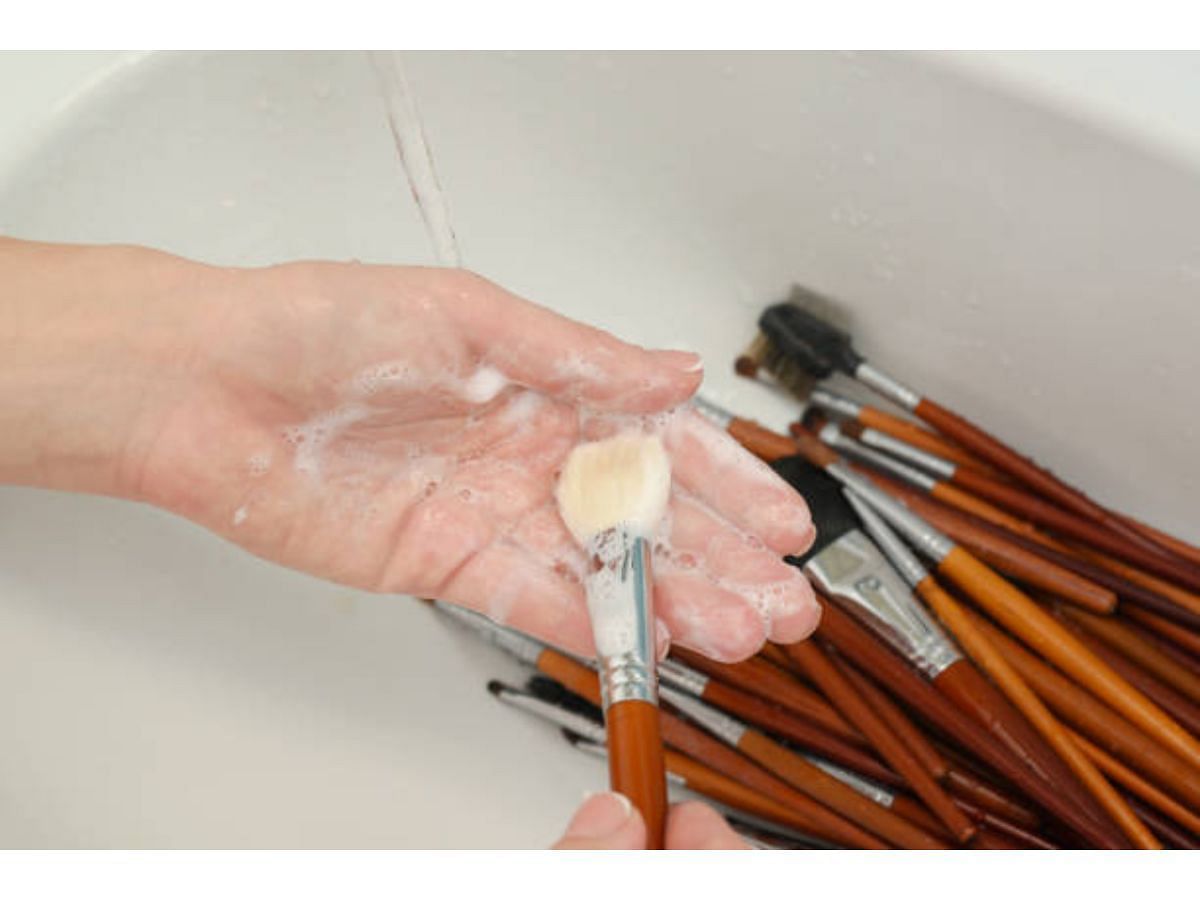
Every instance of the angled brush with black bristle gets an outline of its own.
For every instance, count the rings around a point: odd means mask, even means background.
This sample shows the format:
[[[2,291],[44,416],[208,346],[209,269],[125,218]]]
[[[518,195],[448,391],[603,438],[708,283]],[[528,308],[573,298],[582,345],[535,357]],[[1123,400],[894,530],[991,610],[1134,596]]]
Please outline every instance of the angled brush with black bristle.
[[[849,376],[908,411],[983,460],[1053,502],[1109,529],[1146,553],[1166,557],[1176,570],[1172,581],[1193,589],[1200,589],[1200,567],[1153,537],[1153,533],[1130,526],[1126,517],[1104,507],[976,425],[870,364],[853,346],[849,331],[834,323],[837,307],[827,298],[810,291],[797,290],[787,302],[768,307],[759,318],[759,336],[737,365],[740,374],[766,370],[801,399],[807,400],[814,380],[826,379],[836,371]]]

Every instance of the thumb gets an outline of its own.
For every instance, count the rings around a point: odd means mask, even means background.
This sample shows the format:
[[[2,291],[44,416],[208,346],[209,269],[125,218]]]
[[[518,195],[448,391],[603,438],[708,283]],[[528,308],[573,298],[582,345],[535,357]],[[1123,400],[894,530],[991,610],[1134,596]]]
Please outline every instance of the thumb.
[[[559,850],[631,850],[644,849],[646,841],[645,828],[640,815],[625,796],[614,792],[593,794],[587,798],[571,820],[563,836],[552,848]]]
[[[599,411],[649,415],[684,403],[699,387],[703,377],[702,359],[696,354],[677,350],[649,350],[623,341],[606,332],[575,321],[512,294],[483,279],[472,276],[468,302],[448,305],[447,310],[456,318],[475,351],[513,381],[560,400],[581,403]]]

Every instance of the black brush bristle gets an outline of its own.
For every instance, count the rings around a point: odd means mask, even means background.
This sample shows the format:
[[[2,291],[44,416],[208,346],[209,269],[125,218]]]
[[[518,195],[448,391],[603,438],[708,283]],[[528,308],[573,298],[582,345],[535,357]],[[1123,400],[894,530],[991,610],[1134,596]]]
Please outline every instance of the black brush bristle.
[[[603,724],[603,716],[601,710],[587,700],[571,692],[558,682],[543,675],[532,675],[525,686],[529,693],[540,699],[584,716],[599,724]]]
[[[797,456],[777,460],[771,464],[773,469],[802,495],[810,509],[816,529],[816,537],[812,548],[802,556],[788,557],[788,561],[799,566],[821,552],[826,547],[850,531],[862,529],[862,524],[854,510],[844,497],[841,485],[833,478],[801,457]]]
[[[811,378],[824,379],[838,371],[852,376],[863,359],[854,349],[848,334],[793,302],[789,301],[771,306],[759,317],[759,327],[770,343],[771,350],[763,364],[773,372],[788,363],[803,371]]]

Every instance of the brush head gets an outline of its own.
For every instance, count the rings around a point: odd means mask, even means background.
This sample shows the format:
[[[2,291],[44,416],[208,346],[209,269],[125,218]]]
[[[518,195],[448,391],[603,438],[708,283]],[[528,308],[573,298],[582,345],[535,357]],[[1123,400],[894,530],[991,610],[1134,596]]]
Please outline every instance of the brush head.
[[[578,445],[570,454],[559,478],[556,493],[560,514],[577,542],[586,546],[592,538],[606,531],[620,529],[637,536],[651,536],[664,514],[670,491],[671,473],[669,460],[660,438],[638,433],[626,433],[605,440]]]
[[[803,556],[789,557],[788,561],[800,566],[820,553],[827,547],[849,532],[862,529],[862,523],[854,510],[846,500],[841,485],[833,478],[820,469],[801,457],[792,457],[772,462],[772,468],[803,496],[811,512],[816,529],[816,538],[811,548]]]
[[[543,675],[532,675],[526,685],[527,691],[536,698],[582,715],[598,723],[603,723],[603,716],[601,710],[582,697],[571,692],[558,682]]]
[[[810,379],[825,379],[838,370],[852,377],[863,359],[852,347],[849,334],[833,324],[826,318],[812,311],[813,302],[809,298],[824,299],[808,291],[801,291],[789,301],[769,307],[759,318],[759,329],[770,345],[762,364],[779,377],[778,371],[796,369]]]

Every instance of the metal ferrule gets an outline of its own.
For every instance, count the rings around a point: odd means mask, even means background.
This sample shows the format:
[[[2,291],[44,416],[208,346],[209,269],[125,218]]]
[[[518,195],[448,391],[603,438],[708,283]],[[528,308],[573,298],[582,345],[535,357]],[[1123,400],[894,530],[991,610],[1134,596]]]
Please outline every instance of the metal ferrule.
[[[912,592],[872,541],[860,531],[854,530],[843,535],[804,564],[804,572],[830,597],[928,677],[933,678],[962,657],[954,646],[917,601]]]
[[[506,690],[496,695],[500,702],[531,714],[540,719],[568,730],[590,741],[604,743],[606,739],[606,732],[603,726],[581,714],[561,707],[530,694],[515,690]]]
[[[729,411],[697,394],[691,401],[692,407],[723,430],[727,430],[735,417]]]
[[[598,653],[597,666],[604,709],[616,703],[634,699],[657,704],[656,656],[656,632],[650,568],[651,544],[645,538],[619,531],[613,537],[624,542],[619,559],[604,563],[588,578],[589,606],[594,626],[599,613],[605,615],[593,602],[593,594],[600,582],[605,581],[604,592],[611,594],[618,613],[630,616],[632,626],[631,649],[615,654]],[[604,642],[597,633],[597,648],[602,651]]]
[[[929,472],[944,480],[952,478],[958,468],[955,463],[875,429],[864,428],[859,439],[862,444],[882,451],[909,462],[925,471]]]
[[[883,552],[891,564],[901,575],[914,590],[928,575],[928,571],[918,558],[903,541],[869,505],[852,491],[845,488],[843,494],[854,509],[873,541]]]
[[[895,800],[896,794],[885,787],[861,776],[827,760],[805,753],[800,754],[815,766],[862,795],[887,808],[891,808]]]
[[[674,659],[667,659],[658,663],[657,669],[660,683],[669,685],[697,697],[701,697],[710,681],[709,677]]]
[[[810,391],[809,398],[811,403],[824,411],[852,420],[857,419],[862,410],[862,405],[844,396],[820,387],[815,387]]]
[[[747,731],[747,726],[735,719],[719,711],[698,699],[678,690],[664,685],[662,689],[662,696],[667,702],[718,738],[736,748]]]
[[[932,491],[937,484],[936,480],[925,473],[877,450],[868,447],[843,432],[835,424],[829,423],[822,428],[819,435],[823,442],[845,454],[878,470],[891,475],[919,489],[927,492]]]
[[[471,629],[499,648],[509,653],[526,664],[536,665],[538,659],[546,648],[542,643],[528,636],[499,625],[482,615],[442,601],[435,601],[435,607],[442,613]]]
[[[865,501],[924,555],[940,563],[956,546],[943,534],[889,495],[874,485],[866,478],[839,461],[826,467],[825,471],[854,492]]]
[[[921,400],[921,396],[911,389],[866,362],[861,362],[854,372],[854,378],[883,396],[909,411],[914,410]]]

